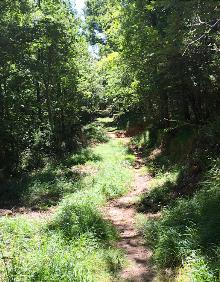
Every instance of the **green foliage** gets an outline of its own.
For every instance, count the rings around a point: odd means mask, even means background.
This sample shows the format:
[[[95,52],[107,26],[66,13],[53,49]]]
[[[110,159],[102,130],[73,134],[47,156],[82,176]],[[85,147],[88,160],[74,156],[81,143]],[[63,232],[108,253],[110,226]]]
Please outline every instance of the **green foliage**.
[[[212,271],[207,263],[206,258],[205,258],[200,254],[192,253],[192,255],[186,258],[183,268],[180,273],[180,274],[178,278],[180,282],[183,281],[190,279],[191,281],[206,282],[218,281],[214,274],[214,272]]]
[[[216,1],[204,1],[198,4],[196,1],[188,2],[168,0],[164,1],[145,1],[127,0],[122,2],[117,0],[87,0],[86,17],[88,34],[91,44],[98,44],[100,59],[98,63],[103,89],[103,104],[107,105],[120,115],[125,115],[129,121],[133,120],[131,114],[137,114],[147,122],[149,126],[161,128],[180,126],[186,124],[197,124],[214,118],[219,112],[218,85],[219,80],[217,75],[219,67],[219,55],[218,51],[219,33],[218,6]]]
[[[79,151],[79,153],[77,153],[73,154],[66,158],[63,162],[64,164],[70,167],[76,165],[80,164],[84,164],[89,161],[95,161],[93,162],[100,161],[101,161],[101,156],[97,154],[95,154],[91,148],[84,148]]]
[[[197,192],[193,198],[178,201],[175,206],[164,210],[162,218],[155,222],[148,221],[144,227],[146,240],[153,246],[154,252],[154,260],[159,267],[173,267],[181,264],[181,262],[186,260],[186,266],[189,257],[196,251],[198,257],[191,261],[190,271],[194,272],[195,277],[202,277],[203,273],[207,273],[204,277],[212,277],[213,272],[217,278],[219,274],[219,269],[216,265],[216,258],[218,261],[218,248],[220,232],[218,226],[219,218],[218,214],[220,198],[219,188],[220,183],[219,174],[219,159],[217,159],[212,161],[212,168],[206,173],[205,180],[201,183],[202,189]],[[211,280],[194,280],[197,281],[213,281]],[[211,271],[207,270],[206,264]]]
[[[100,210],[101,206],[110,198],[118,197],[123,194],[129,189],[132,178],[132,171],[130,165],[130,158],[124,145],[119,140],[113,140],[99,145],[91,149],[86,149],[87,153],[83,150],[79,153],[71,156],[72,162],[68,159],[58,164],[50,164],[41,171],[33,173],[31,183],[28,191],[24,191],[25,201],[31,204],[51,201],[50,204],[55,204],[58,199],[54,199],[58,194],[59,198],[66,196],[59,205],[55,213],[46,219],[37,216],[32,219],[25,216],[17,216],[13,218],[0,218],[1,240],[0,244],[1,256],[0,264],[1,280],[6,281],[89,281],[107,281],[112,281],[121,268],[124,262],[123,254],[113,247],[118,238],[117,232],[110,222],[102,217]]]
[[[108,52],[114,51],[118,49],[120,45],[120,18],[119,20],[120,12],[120,6],[117,0],[108,1],[110,0],[86,0],[86,14],[87,30],[88,36],[92,45],[98,44],[101,49],[101,52],[104,54]],[[102,47],[108,42],[104,48]]]
[[[163,144],[163,148],[158,156],[153,149],[153,153],[149,150],[152,157],[148,164],[148,170],[153,171],[154,178],[150,183],[150,191],[142,196],[139,206],[141,211],[157,212],[162,210],[161,216],[155,219],[142,222],[140,228],[145,236],[146,242],[153,248],[153,260],[159,271],[166,268],[179,269],[177,277],[172,279],[176,281],[218,281],[219,273],[219,236],[218,224],[219,218],[217,210],[219,209],[219,164],[218,151],[219,125],[217,125],[217,120],[192,130],[188,125],[165,130],[159,138]],[[179,155],[175,157],[177,150]]]
[[[42,166],[42,158],[63,155],[67,152],[78,149],[83,145],[82,126],[94,117],[98,102],[99,80],[96,74],[94,63],[88,51],[88,45],[81,31],[81,24],[74,14],[68,1],[43,0],[39,1],[32,0],[14,1],[7,0],[0,4],[0,25],[1,41],[0,56],[1,60],[0,67],[1,72],[0,83],[0,116],[1,120],[0,137],[0,169],[4,170],[7,179],[7,173],[15,173],[19,170],[31,170]]]
[[[14,178],[2,186],[1,195],[1,206],[16,206],[21,205],[43,209],[56,204],[64,195],[74,192],[77,188],[76,182],[80,182],[80,175],[76,172],[71,171],[69,167],[60,166],[52,163],[48,163],[44,168],[37,171],[33,171],[32,173],[19,179]]]
[[[153,178],[149,184],[149,187],[150,191],[145,194],[142,195],[139,204],[139,210],[144,211],[149,211],[156,212],[160,210],[168,205],[171,205],[174,200],[175,202],[174,192],[174,188],[176,188],[178,179],[180,172],[181,171],[173,169],[174,170],[169,172],[163,173],[159,173]]]
[[[96,238],[88,234],[82,235],[67,242],[61,237],[59,233],[45,231],[44,223],[33,220],[25,220],[23,217],[14,219],[1,219],[0,223],[2,235],[1,242],[1,261],[0,265],[1,271],[1,279],[12,281],[98,281],[110,281],[112,268],[119,269],[122,263],[122,257],[118,251],[112,248],[104,248]]]
[[[82,189],[88,189],[89,193],[98,199],[100,194],[101,202],[107,199],[117,197],[125,193],[129,188],[132,176],[130,165],[134,160],[133,156],[128,154],[125,147],[118,140],[114,140],[107,143],[101,144],[94,148],[87,148],[81,149],[78,153],[72,154],[60,160],[53,161],[47,160],[47,164],[40,169],[35,170],[19,179],[14,178],[1,187],[1,205],[6,206],[12,206],[22,205],[42,209],[55,205],[58,202],[65,196]],[[88,172],[81,170],[81,165],[88,166]]]
[[[98,165],[98,172],[94,181],[94,186],[97,190],[101,190],[103,194],[108,198],[106,199],[114,198],[123,195],[130,187],[131,182],[132,178],[132,171],[130,165],[132,161],[131,160],[130,156],[127,152],[125,146],[118,140],[111,140],[109,143],[101,145],[95,148],[95,152],[103,157],[103,161],[99,167]]]
[[[88,125],[84,127],[84,133],[89,143],[93,143],[100,142],[98,143],[106,142],[110,139],[108,138],[106,130],[103,125],[103,124],[96,121],[96,122],[89,124]]]
[[[148,130],[145,131],[137,135],[132,138],[132,144],[134,144],[137,148],[138,149],[147,148],[149,146],[150,142],[149,135],[150,135]]]
[[[77,238],[84,234],[89,234],[94,237],[101,240],[107,244],[109,240],[115,240],[116,236],[116,232],[109,222],[103,219],[101,213],[95,205],[94,200],[91,196],[85,195],[85,191],[84,193],[77,193],[65,200],[61,204],[54,220],[50,226],[50,229],[60,230],[65,237],[69,239]]]
[[[117,139],[90,149],[85,148],[88,144],[108,142],[108,136],[100,123],[88,124],[100,113],[114,114],[115,120],[128,130],[140,124],[142,133],[133,140],[138,148],[151,148],[157,145],[167,153],[155,155],[150,164],[154,171],[159,169],[164,175],[158,174],[149,194],[144,196],[141,203],[142,207],[156,211],[172,203],[164,212],[160,220],[146,224],[145,237],[153,245],[155,263],[161,267],[177,267],[184,261],[183,266],[192,281],[214,281],[219,274],[219,267],[216,263],[219,259],[219,167],[219,111],[220,107],[219,92],[219,6],[217,1],[129,0],[86,0],[86,24],[81,23],[70,6],[70,1],[44,0],[39,1],[31,0],[16,1],[4,0],[0,5],[0,118],[0,173],[1,199],[5,207],[21,204],[43,208],[56,204],[64,195],[74,194],[63,202],[54,221],[52,231],[47,228],[45,236],[39,227],[31,231],[29,225],[11,228],[19,236],[14,239],[15,249],[11,240],[9,248],[1,246],[8,255],[2,255],[4,269],[9,281],[110,281],[109,269],[117,270],[120,263],[120,256],[112,250],[106,251],[103,240],[109,243],[114,237],[112,229],[101,216],[97,209],[108,200],[123,194],[128,190],[132,177],[130,166],[135,160]],[[187,163],[185,170],[179,165],[176,172],[172,167],[172,162]],[[28,176],[10,179],[18,173],[25,172]],[[200,182],[201,174],[208,168],[204,182]],[[88,52],[88,39],[93,46],[93,52]],[[13,226],[13,220],[9,220],[4,226]],[[175,199],[183,195],[191,197],[180,200]],[[186,190],[178,184],[184,182]],[[3,227],[6,237],[10,233]],[[97,269],[104,270],[97,273]]]
[[[77,188],[75,182],[80,181],[80,175],[74,172],[69,169],[62,166],[57,166],[49,165],[41,171],[34,173],[26,179],[26,189],[22,193],[21,200],[25,205],[39,207],[47,206],[51,206],[55,204],[65,195],[74,192]]]
[[[116,140],[110,140],[108,143],[100,144],[93,149],[93,154],[100,156],[100,160],[94,162],[88,161],[88,168],[92,173],[85,176],[80,185],[83,189],[82,192],[88,194],[90,198],[92,198],[94,203],[101,204],[107,200],[113,198],[118,197],[124,194],[130,187],[131,182],[133,174],[130,165],[131,162],[129,158],[130,156],[127,152],[125,147],[120,141]]]

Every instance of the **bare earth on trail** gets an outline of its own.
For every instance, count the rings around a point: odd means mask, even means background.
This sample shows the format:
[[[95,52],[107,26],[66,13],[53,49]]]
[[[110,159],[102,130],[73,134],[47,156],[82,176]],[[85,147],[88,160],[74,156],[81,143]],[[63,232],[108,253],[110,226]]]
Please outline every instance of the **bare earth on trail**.
[[[0,218],[3,217],[15,217],[19,216],[24,218],[31,219],[48,220],[51,218],[55,211],[55,207],[51,208],[46,209],[48,210],[43,211],[39,210],[34,210],[29,208],[23,207],[19,207],[21,208],[11,209],[0,209]]]
[[[149,281],[153,281],[154,276],[149,262],[151,256],[151,252],[144,244],[142,236],[138,232],[135,227],[135,218],[137,213],[135,207],[135,201],[137,197],[146,192],[147,188],[147,183],[150,179],[150,177],[141,175],[140,171],[141,165],[141,159],[136,156],[135,177],[133,188],[127,195],[120,198],[112,201],[105,207],[104,211],[108,219],[115,225],[119,232],[120,240],[117,246],[124,251],[128,261],[128,265],[123,269],[119,276],[120,276],[119,281],[129,281],[136,282]],[[123,143],[128,143],[128,138],[122,138]],[[117,138],[118,136],[111,133],[111,138]]]

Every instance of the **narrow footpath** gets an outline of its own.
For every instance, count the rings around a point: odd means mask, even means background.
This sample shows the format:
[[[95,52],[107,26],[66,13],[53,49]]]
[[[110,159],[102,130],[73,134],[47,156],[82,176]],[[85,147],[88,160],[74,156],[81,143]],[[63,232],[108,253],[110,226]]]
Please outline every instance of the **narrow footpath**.
[[[152,254],[150,250],[144,244],[143,238],[139,233],[135,226],[135,220],[137,213],[135,206],[136,198],[147,191],[147,185],[150,179],[149,175],[142,175],[141,173],[142,161],[138,155],[136,155],[135,174],[134,183],[130,192],[126,195],[118,199],[109,202],[105,209],[106,217],[115,225],[119,232],[120,238],[118,243],[118,247],[123,250],[126,256],[128,262],[124,268],[119,275],[119,281],[141,282],[146,281],[153,281],[154,275],[149,262]],[[110,135],[111,138],[121,138],[122,142],[126,144],[129,142],[129,138],[119,137],[116,134],[112,133]]]

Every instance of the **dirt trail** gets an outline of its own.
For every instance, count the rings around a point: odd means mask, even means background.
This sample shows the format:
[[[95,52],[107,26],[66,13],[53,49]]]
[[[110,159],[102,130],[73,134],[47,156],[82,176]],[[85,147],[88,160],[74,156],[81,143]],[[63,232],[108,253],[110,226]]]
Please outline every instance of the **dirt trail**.
[[[125,253],[128,261],[128,265],[123,269],[119,276],[120,276],[119,281],[129,281],[136,282],[149,281],[153,281],[154,275],[149,262],[151,255],[151,251],[145,247],[142,236],[140,235],[135,227],[135,219],[137,212],[135,206],[135,202],[137,197],[144,193],[147,189],[147,184],[150,179],[150,176],[143,176],[140,171],[142,164],[142,160],[136,154],[135,178],[133,188],[127,195],[115,200],[111,201],[105,208],[105,212],[109,220],[115,225],[119,232],[120,238],[118,245]],[[128,138],[122,138],[123,143],[128,143]],[[111,134],[111,138],[118,138],[118,136]]]

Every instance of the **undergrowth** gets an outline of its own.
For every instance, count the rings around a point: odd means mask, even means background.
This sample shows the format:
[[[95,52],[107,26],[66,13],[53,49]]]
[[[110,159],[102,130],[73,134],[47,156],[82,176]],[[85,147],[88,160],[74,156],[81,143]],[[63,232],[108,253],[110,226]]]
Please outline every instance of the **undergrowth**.
[[[8,181],[1,182],[0,197],[0,204],[1,208],[9,208],[21,206],[32,207],[35,209],[46,209],[51,206],[57,204],[64,196],[74,192],[77,189],[81,176],[76,170],[72,170],[72,167],[78,165],[83,165],[89,161],[96,162],[101,161],[101,156],[97,154],[89,147],[91,144],[107,142],[109,139],[107,135],[107,131],[103,124],[102,120],[96,121],[84,127],[83,134],[84,145],[88,144],[86,148],[82,148],[75,152],[62,155],[62,157],[48,156],[40,156],[40,165],[33,165],[36,161],[36,157],[26,159],[27,155],[24,155],[21,164],[22,169],[18,175],[10,178]]]
[[[40,223],[22,218],[4,219],[0,220],[1,232],[1,281],[20,281],[24,282],[35,281],[82,281],[110,281],[111,277],[121,266],[123,262],[122,254],[117,250],[107,245],[103,245],[92,233],[85,233],[71,239],[67,240],[60,235],[58,231],[45,231],[45,223]]]
[[[213,167],[207,172],[204,180],[201,184],[201,189],[192,198],[178,200],[174,207],[165,209],[162,218],[157,221],[148,221],[145,225],[144,232],[146,241],[154,248],[154,261],[160,268],[173,267],[177,267],[183,262],[184,269],[188,269],[190,275],[196,279],[191,281],[216,281],[220,273],[219,262],[220,256],[219,249],[220,231],[219,224],[220,218],[219,214],[220,202],[220,169],[219,171],[220,159],[213,160]],[[205,277],[202,269],[206,269]],[[206,276],[211,278],[207,280]]]
[[[84,127],[84,131],[85,137],[88,143],[100,143],[109,141],[109,139],[107,135],[107,131],[104,125],[105,125],[105,121],[106,119],[102,118],[104,119],[99,119],[94,122],[89,124]],[[111,119],[110,120],[111,122]]]
[[[84,164],[89,161],[97,162],[101,160],[101,157],[93,152],[91,148],[85,148],[87,149],[82,149],[77,153],[68,156],[59,161],[50,161],[41,169],[35,170],[22,177],[17,179],[13,178],[1,189],[1,198],[0,203],[2,207],[9,208],[13,206],[22,206],[31,207],[37,209],[46,209],[51,206],[56,205],[64,196],[74,192],[78,189],[79,184],[81,181],[82,175],[77,170],[73,170],[73,166],[80,164]]]
[[[192,281],[199,282],[208,281],[210,282],[219,281],[220,277],[220,230],[219,226],[220,218],[219,212],[220,208],[220,178],[219,139],[220,135],[218,122],[206,125],[198,129],[197,137],[191,135],[194,141],[194,146],[188,155],[186,149],[182,148],[183,155],[177,158],[172,156],[170,149],[173,146],[167,146],[168,151],[163,148],[161,154],[149,162],[151,171],[154,171],[155,178],[151,181],[149,193],[143,196],[140,202],[140,210],[154,212],[161,211],[160,215],[154,219],[142,220],[140,227],[147,244],[150,245],[153,251],[153,261],[157,267],[159,273],[165,280],[165,269],[171,269],[173,274],[169,281]],[[184,138],[181,146],[187,146],[191,142],[184,143],[186,140],[186,134],[181,134]],[[176,136],[175,139],[182,138]],[[176,153],[176,149],[172,152]]]
[[[124,261],[123,254],[113,246],[118,239],[118,234],[110,222],[104,219],[100,211],[100,207],[105,204],[107,200],[123,195],[130,187],[132,176],[131,164],[133,160],[122,143],[117,140],[111,140],[106,143],[100,144],[90,149],[69,157],[53,168],[49,165],[37,175],[31,176],[36,182],[24,194],[27,202],[31,201],[36,204],[42,201],[47,194],[49,199],[53,198],[48,192],[55,193],[56,186],[59,192],[58,199],[64,198],[60,202],[54,215],[46,221],[39,218],[33,219],[18,215],[14,218],[0,218],[1,251],[0,270],[2,281],[20,281],[24,282],[33,281],[74,281],[78,282],[111,281],[121,268]],[[47,187],[42,189],[44,181]]]
[[[173,168],[172,170],[165,172],[161,172],[157,173],[155,177],[149,182],[149,191],[141,196],[138,206],[139,211],[148,211],[155,212],[160,211],[160,210],[168,205],[170,205],[175,201],[175,197],[174,188],[177,184],[178,178],[181,172],[178,168]]]

